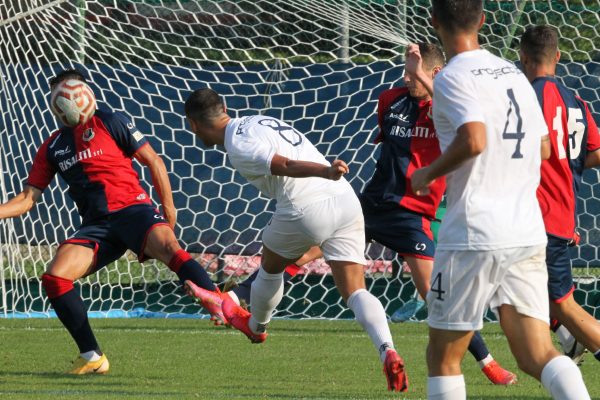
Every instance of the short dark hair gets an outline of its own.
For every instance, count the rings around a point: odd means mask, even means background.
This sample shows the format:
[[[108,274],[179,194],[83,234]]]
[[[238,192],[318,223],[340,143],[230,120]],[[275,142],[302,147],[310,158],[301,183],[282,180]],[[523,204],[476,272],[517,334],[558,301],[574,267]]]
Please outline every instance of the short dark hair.
[[[475,29],[480,21],[481,16],[483,12],[483,0],[432,0],[432,13],[436,18],[439,24],[447,30],[452,32],[469,31]]]
[[[70,79],[77,79],[87,83],[85,75],[80,71],[76,69],[70,69],[66,70],[62,70],[49,80],[49,86],[52,87],[60,83],[65,80]]]
[[[437,66],[443,67],[445,63],[445,56],[440,47],[434,44],[421,42],[422,43],[418,43],[420,53],[423,60],[423,66],[427,69],[432,69]]]
[[[189,95],[185,103],[185,113],[188,118],[198,122],[205,122],[220,116],[224,111],[224,103],[218,93],[211,89],[207,88],[202,88],[194,91]]]
[[[521,37],[520,44],[520,48],[526,55],[530,57],[535,64],[544,64],[554,61],[558,47],[558,32],[555,27],[547,25],[539,25],[537,26],[531,26],[527,28]]]

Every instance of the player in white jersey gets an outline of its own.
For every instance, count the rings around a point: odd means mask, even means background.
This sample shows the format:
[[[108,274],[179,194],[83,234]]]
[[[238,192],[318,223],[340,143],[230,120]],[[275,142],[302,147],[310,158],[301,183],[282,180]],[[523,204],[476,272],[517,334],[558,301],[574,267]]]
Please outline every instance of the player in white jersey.
[[[447,185],[447,211],[440,229],[430,291],[427,298],[430,330],[427,357],[429,373],[428,399],[466,399],[466,390],[460,364],[474,330],[482,329],[484,313],[489,305],[498,317],[520,368],[543,383],[555,399],[590,399],[580,372],[571,359],[559,354],[552,344],[548,327],[549,313],[545,259],[545,230],[536,195],[540,179],[541,158],[549,156],[548,131],[535,94],[524,75],[512,64],[479,48],[477,35],[484,21],[482,0],[433,0],[432,23],[441,40],[449,63],[434,79],[433,117],[443,154],[430,165],[414,172],[412,179],[413,191],[424,194],[429,184],[445,174]]]
[[[364,222],[360,204],[350,185],[342,176],[349,171],[345,162],[336,159],[331,165],[305,136],[284,122],[271,117],[258,115],[241,118],[230,118],[219,95],[211,89],[200,89],[193,92],[185,102],[185,112],[191,129],[207,146],[224,145],[229,161],[236,170],[265,195],[277,201],[275,213],[262,234],[263,248],[261,267],[252,285],[250,298],[251,314],[235,303],[226,293],[222,294],[222,311],[228,322],[248,336],[253,343],[265,342],[266,326],[283,295],[283,273],[286,265],[292,264],[312,246],[319,245],[331,268],[336,285],[342,297],[379,351],[390,390],[407,391],[408,383],[403,361],[394,349],[393,342],[383,307],[379,300],[366,290],[364,278]]]

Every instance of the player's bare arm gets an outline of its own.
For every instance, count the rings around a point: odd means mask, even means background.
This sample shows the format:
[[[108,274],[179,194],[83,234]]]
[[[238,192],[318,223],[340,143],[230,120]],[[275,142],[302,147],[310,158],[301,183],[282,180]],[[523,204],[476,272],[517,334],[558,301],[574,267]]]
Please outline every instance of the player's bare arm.
[[[592,151],[587,154],[585,160],[584,168],[592,168],[600,166],[600,149],[599,149]]]
[[[486,146],[486,131],[485,124],[481,122],[469,122],[460,126],[457,131],[457,135],[452,142],[441,156],[428,166],[417,170],[413,174],[411,178],[412,188],[415,193],[419,195],[423,195],[428,193],[427,187],[436,179],[449,173],[456,169],[464,162],[481,154],[484,150]]]
[[[541,158],[542,160],[546,160],[550,158],[551,154],[551,147],[549,135],[546,135],[541,138]]]
[[[423,66],[423,60],[419,48],[418,44],[410,44],[407,49],[406,54],[405,73],[409,74],[421,83],[428,92],[430,96],[433,96],[433,81],[431,77],[424,71]]]
[[[15,217],[26,213],[30,210],[40,197],[42,193],[40,190],[32,186],[27,185],[22,192],[5,203],[0,205],[0,219]]]
[[[143,165],[149,167],[153,184],[162,205],[163,213],[169,224],[173,229],[176,223],[176,212],[173,200],[171,187],[166,168],[162,159],[153,149],[150,145],[145,145],[138,150],[133,156]]]
[[[270,168],[273,175],[280,176],[286,176],[298,178],[307,177],[319,177],[332,180],[338,180],[345,174],[349,172],[349,168],[345,162],[341,160],[336,160],[329,166],[315,162],[296,160],[292,160],[278,154],[275,154],[272,159]]]

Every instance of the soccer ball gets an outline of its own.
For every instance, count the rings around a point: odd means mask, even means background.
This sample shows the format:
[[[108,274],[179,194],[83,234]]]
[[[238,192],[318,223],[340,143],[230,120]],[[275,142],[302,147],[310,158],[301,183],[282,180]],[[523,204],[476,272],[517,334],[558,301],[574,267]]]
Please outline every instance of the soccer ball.
[[[74,127],[89,121],[94,114],[96,109],[96,102],[94,94],[90,87],[83,81],[75,79],[68,79],[60,83],[52,90],[51,97],[51,109],[54,115],[65,125],[69,127]]]

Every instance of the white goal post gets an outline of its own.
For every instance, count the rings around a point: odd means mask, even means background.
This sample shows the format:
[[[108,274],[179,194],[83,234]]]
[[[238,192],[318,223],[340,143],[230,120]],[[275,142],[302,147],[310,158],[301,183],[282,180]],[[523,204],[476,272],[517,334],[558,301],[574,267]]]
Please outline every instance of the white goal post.
[[[38,146],[57,126],[48,106],[48,79],[59,69],[74,67],[84,69],[102,107],[125,112],[148,137],[155,150],[162,155],[170,173],[178,215],[177,235],[181,242],[219,282],[242,279],[259,265],[260,235],[274,207],[229,167],[222,151],[198,148],[183,119],[183,102],[191,90],[208,85],[223,94],[233,117],[261,113],[286,120],[310,139],[329,159],[340,158],[350,164],[349,180],[358,193],[371,176],[375,164],[376,102],[380,91],[401,83],[404,47],[408,42],[437,41],[430,25],[430,0],[17,0],[0,2],[0,189],[2,202],[20,192]],[[600,0],[572,1],[485,1],[487,22],[480,36],[486,49],[515,61],[518,38],[529,24],[546,23],[558,26],[563,57],[558,76],[589,103],[596,120],[600,123]],[[80,223],[72,202],[66,197],[65,184],[56,180],[44,193],[42,201],[26,217],[0,221],[0,317],[47,316],[52,310],[41,290],[40,277],[57,247]],[[179,290],[175,275],[158,262],[138,263],[129,255],[79,283],[81,293],[93,316],[199,316],[200,310]],[[599,250],[600,238],[600,190],[598,170],[586,171],[578,205],[582,244],[573,251],[578,287],[575,297],[600,318]],[[312,318],[351,318],[334,287],[326,265],[316,260],[291,281],[276,316]],[[411,297],[415,289],[406,274],[398,273],[398,261],[393,253],[373,244],[368,252],[370,262],[366,270],[369,289],[381,299],[389,314]],[[141,177],[149,189],[149,173],[141,170]]]

